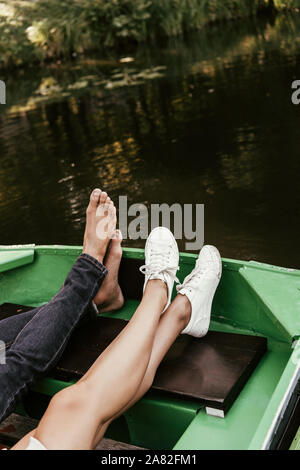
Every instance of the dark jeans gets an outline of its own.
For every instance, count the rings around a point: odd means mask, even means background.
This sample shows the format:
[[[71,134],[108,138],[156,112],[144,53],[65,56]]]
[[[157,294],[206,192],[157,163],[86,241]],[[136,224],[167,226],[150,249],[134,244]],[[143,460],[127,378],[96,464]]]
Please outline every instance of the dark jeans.
[[[85,317],[91,314],[92,301],[99,289],[107,273],[107,268],[94,258],[86,254],[81,254],[77,259],[67,277],[63,286],[55,297],[47,304],[28,312],[10,317],[0,321],[0,340],[5,343],[6,356],[4,364],[0,363],[0,422],[10,414],[18,399],[26,391],[36,378],[49,370],[60,358],[67,344],[69,338],[76,325]]]

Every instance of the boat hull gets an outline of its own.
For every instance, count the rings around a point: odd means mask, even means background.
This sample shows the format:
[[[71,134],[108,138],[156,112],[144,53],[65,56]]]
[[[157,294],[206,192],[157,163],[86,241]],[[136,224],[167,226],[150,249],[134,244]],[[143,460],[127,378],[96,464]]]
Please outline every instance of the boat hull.
[[[300,329],[300,306],[299,299],[300,271],[253,262],[223,259],[223,274],[213,302],[210,331],[261,336],[267,338],[268,349],[230,409],[223,419],[207,415],[204,407],[192,399],[186,400],[163,396],[158,392],[150,392],[110,428],[110,436],[139,446],[156,449],[271,449],[278,429],[300,378],[300,349],[299,345]],[[24,245],[15,247],[0,246],[0,304],[11,303],[33,306],[44,305],[58,291],[76,258],[81,253],[81,246],[44,246]],[[141,281],[137,267],[143,263],[144,253],[141,249],[124,248],[120,280],[126,299],[125,307],[114,314],[114,318],[129,320],[138,304],[141,294]],[[35,385],[23,405],[33,415],[42,413],[50,397],[62,388],[69,386],[70,382],[47,378]],[[180,281],[190,272],[195,262],[195,254],[180,253]]]

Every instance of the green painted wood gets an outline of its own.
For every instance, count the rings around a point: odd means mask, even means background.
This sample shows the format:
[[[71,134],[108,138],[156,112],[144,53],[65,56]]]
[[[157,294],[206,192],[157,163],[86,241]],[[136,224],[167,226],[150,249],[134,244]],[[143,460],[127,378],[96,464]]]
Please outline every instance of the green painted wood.
[[[290,450],[300,450],[300,426],[296,434],[295,438],[294,438],[290,448]]]
[[[278,410],[280,410],[286,393],[289,387],[289,384],[293,382],[296,384],[299,377],[299,357],[297,349],[291,349],[292,353],[290,353],[284,369],[276,384],[274,391],[266,407],[260,423],[256,430],[249,447],[250,450],[255,450],[264,448],[268,448],[268,444],[269,438],[272,433],[274,422],[274,420],[278,414]]]
[[[258,299],[261,306],[266,315],[274,325],[277,330],[290,342],[296,336],[300,334],[300,276],[298,270],[286,270],[282,268],[271,268],[267,265],[266,269],[263,265],[249,265],[241,268],[239,272],[252,289],[253,296]]]
[[[15,269],[22,266],[32,263],[34,259],[34,250],[20,250],[6,251],[0,252],[0,273]]]
[[[125,418],[128,426],[130,437],[130,442],[137,445],[157,450],[164,449],[172,449],[182,434],[196,416],[199,406],[197,403],[188,401],[184,402],[177,399],[169,400],[159,395],[149,394],[125,413]]]

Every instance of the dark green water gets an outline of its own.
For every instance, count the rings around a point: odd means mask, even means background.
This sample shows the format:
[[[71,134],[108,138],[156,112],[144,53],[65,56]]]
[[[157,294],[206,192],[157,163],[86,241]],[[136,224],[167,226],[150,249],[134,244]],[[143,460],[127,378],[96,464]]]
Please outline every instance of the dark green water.
[[[144,49],[133,55],[134,62],[122,64],[115,58],[102,60],[96,59],[66,66],[59,64],[38,69],[0,74],[7,84],[7,105],[0,105],[0,244],[34,243],[41,244],[80,244],[84,225],[84,212],[90,190],[96,186],[103,188],[117,201],[119,195],[128,195],[128,203],[205,203],[205,242],[218,245],[222,256],[243,259],[253,259],[280,265],[300,268],[299,231],[300,200],[299,191],[300,161],[300,107],[291,103],[291,82],[300,78],[300,17],[283,17],[251,23],[237,23],[210,29],[156,49]],[[143,246],[143,241],[125,241],[128,246]]]

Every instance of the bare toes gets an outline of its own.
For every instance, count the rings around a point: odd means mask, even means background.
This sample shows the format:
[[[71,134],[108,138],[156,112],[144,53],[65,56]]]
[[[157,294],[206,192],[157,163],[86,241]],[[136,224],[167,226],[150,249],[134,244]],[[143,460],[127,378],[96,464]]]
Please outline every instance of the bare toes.
[[[105,204],[106,202],[106,200],[108,196],[106,192],[101,192],[100,200],[100,204]]]
[[[112,239],[119,242],[120,243],[121,243],[123,239],[121,230],[117,229],[113,232]]]
[[[101,194],[101,190],[98,188],[97,188],[93,190],[90,196],[90,200],[89,204],[87,208],[87,212],[95,211],[96,210],[99,203],[99,199]]]
[[[114,227],[113,233],[114,233],[116,224],[116,209],[114,205],[110,204],[110,208],[109,209],[111,217]]]

